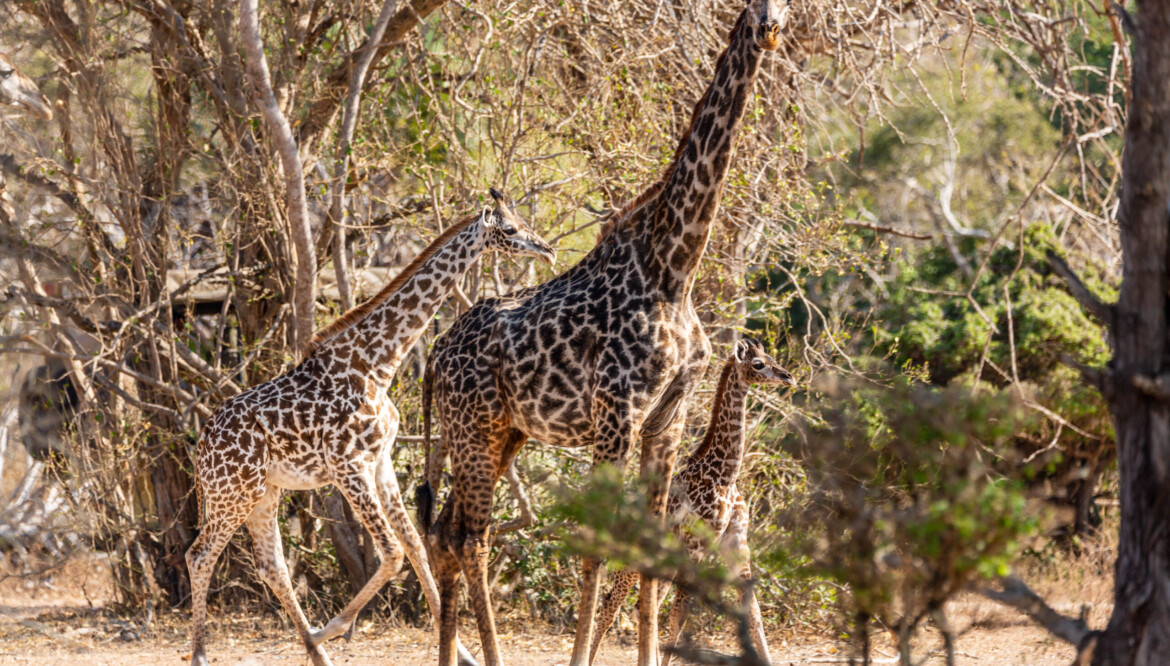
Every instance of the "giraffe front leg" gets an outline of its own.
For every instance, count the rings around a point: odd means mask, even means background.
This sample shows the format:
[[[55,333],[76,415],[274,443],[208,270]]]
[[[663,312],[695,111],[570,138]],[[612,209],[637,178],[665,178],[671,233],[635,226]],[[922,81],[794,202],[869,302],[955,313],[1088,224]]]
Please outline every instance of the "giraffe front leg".
[[[665,427],[656,428],[642,439],[641,475],[647,481],[649,509],[658,520],[665,520],[670,480],[673,474],[677,450],[684,430],[690,390],[687,390],[681,404],[676,408]],[[658,580],[643,573],[640,580],[638,609],[639,613],[639,639],[638,644],[639,666],[655,666],[659,654],[658,637],[658,611],[660,604]],[[676,587],[676,597],[675,608],[679,606],[677,599],[679,591]]]
[[[737,489],[735,493],[733,506],[729,524],[722,538],[721,548],[735,563],[739,570],[739,577],[743,585],[740,596],[743,612],[747,613],[748,628],[758,654],[766,662],[770,662],[770,654],[765,633],[761,610],[754,592],[754,586],[750,584],[752,578],[750,546],[748,540],[749,524],[748,507]]]
[[[593,639],[591,644],[589,662],[591,666],[597,657],[601,641],[611,627],[618,612],[625,603],[630,591],[639,578],[635,572],[628,570],[622,570],[615,575],[613,584],[602,601]]]
[[[372,470],[360,467],[342,471],[338,476],[337,485],[349,503],[355,514],[372,537],[382,559],[380,566],[348,605],[322,629],[311,633],[307,642],[312,647],[346,633],[360,612],[386,583],[400,570],[405,552],[394,534],[383,509]]]
[[[593,420],[598,428],[594,450],[594,469],[603,464],[613,464],[624,476],[633,439],[633,423],[628,403],[612,399],[612,394],[599,393],[594,396],[594,407]],[[600,574],[605,562],[591,557],[582,557],[582,572],[581,597],[578,607],[578,620],[570,666],[587,666],[591,660],[590,651],[594,643],[595,617],[600,589]]]
[[[669,636],[666,646],[668,648],[677,646],[690,611],[690,594],[676,585],[672,604],[669,611]],[[664,652],[661,661],[662,666],[669,666],[673,656],[668,652]]]

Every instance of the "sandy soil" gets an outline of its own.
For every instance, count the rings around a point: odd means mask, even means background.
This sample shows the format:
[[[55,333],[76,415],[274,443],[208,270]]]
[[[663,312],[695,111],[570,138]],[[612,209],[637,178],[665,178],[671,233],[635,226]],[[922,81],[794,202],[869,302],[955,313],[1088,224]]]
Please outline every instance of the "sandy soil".
[[[14,664],[107,666],[179,666],[191,659],[186,636],[187,613],[165,611],[151,618],[150,626],[144,629],[145,612],[120,617],[104,610],[109,587],[102,577],[103,566],[79,562],[51,575],[0,579],[0,666]],[[976,665],[1069,664],[1074,655],[1072,648],[1055,640],[1017,614],[976,596],[965,596],[950,607],[952,622],[960,633],[958,663]],[[229,613],[213,608],[210,629],[209,656],[214,665],[302,664],[305,658],[288,625],[274,614]],[[377,618],[361,620],[350,643],[340,639],[329,644],[328,652],[337,666],[391,665],[420,666],[438,660],[432,633],[419,628],[394,626]],[[507,663],[514,666],[567,665],[572,643],[571,634],[542,627],[528,627],[521,631],[501,631],[501,644]],[[847,663],[845,647],[829,635],[777,635],[769,637],[773,660],[777,665]],[[609,636],[596,663],[600,666],[626,665],[636,662],[632,631]],[[943,663],[937,634],[928,630],[915,647],[918,659],[931,654],[930,664]],[[875,663],[894,663],[895,651],[887,636],[876,636]],[[465,641],[478,654],[473,623],[468,618],[460,628]],[[1093,626],[1103,626],[1108,608],[1096,606],[1089,615]],[[728,636],[707,637],[714,645],[726,645]],[[1078,608],[1066,603],[1059,609],[1074,615]]]

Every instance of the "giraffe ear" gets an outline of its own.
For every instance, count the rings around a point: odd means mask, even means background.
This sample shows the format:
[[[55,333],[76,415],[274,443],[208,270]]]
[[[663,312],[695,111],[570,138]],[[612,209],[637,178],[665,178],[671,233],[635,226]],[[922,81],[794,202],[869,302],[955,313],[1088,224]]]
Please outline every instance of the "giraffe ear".
[[[480,218],[480,222],[484,227],[488,227],[492,226],[495,220],[494,212],[492,208],[488,206],[484,206]]]
[[[747,357],[750,347],[750,342],[746,338],[738,342],[735,347],[733,352],[735,360],[738,362],[743,362]]]

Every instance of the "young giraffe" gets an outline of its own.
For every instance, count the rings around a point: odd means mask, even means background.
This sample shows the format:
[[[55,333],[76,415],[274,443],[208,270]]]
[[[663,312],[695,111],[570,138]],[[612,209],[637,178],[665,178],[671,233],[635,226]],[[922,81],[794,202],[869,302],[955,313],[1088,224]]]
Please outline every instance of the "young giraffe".
[[[721,553],[733,553],[742,579],[751,578],[750,555],[747,533],[749,526],[747,507],[736,485],[745,452],[746,398],[750,385],[793,386],[793,376],[767,354],[756,340],[746,339],[738,343],[724,365],[714,400],[712,414],[704,440],[672,480],[668,502],[667,515],[675,523],[674,530],[687,548],[692,559],[697,561],[707,554],[710,544],[701,542],[682,529],[682,521],[693,516],[703,521],[713,532]],[[601,641],[638,578],[636,572],[624,570],[615,575],[614,583],[602,601],[597,627],[591,650],[591,664],[596,655]],[[749,626],[760,655],[767,663],[770,659],[759,606],[750,587],[744,589],[742,601],[749,607]],[[667,645],[676,645],[688,611],[688,594],[677,587],[670,615],[670,638]],[[670,655],[664,655],[663,666],[669,665]]]
[[[764,52],[776,49],[788,9],[776,0],[749,0],[730,36],[730,44],[718,61],[713,82],[696,106],[690,125],[662,179],[616,215],[595,247],[578,265],[543,285],[479,303],[454,324],[432,353],[435,398],[452,464],[452,491],[431,531],[440,589],[441,625],[440,666],[451,666],[455,658],[458,583],[465,573],[487,665],[501,664],[486,580],[493,489],[527,437],[560,447],[593,447],[594,463],[611,463],[624,470],[635,441],[642,440],[642,475],[660,481],[651,483],[651,508],[661,517],[666,507],[666,489],[685,422],[686,404],[709,361],[711,348],[695,312],[690,293],[719,203],[736,134]],[[598,561],[585,558],[572,666],[587,664],[599,588]],[[640,588],[639,665],[650,666],[657,658],[656,581],[644,579]],[[420,518],[429,525],[440,464],[428,455],[427,481],[418,489]]]
[[[404,507],[390,458],[400,417],[387,392],[399,366],[462,275],[485,251],[534,256],[553,262],[556,253],[510,210],[502,194],[492,190],[497,206],[449,227],[375,297],[351,310],[316,335],[304,361],[284,375],[254,387],[226,401],[204,429],[198,445],[196,481],[206,515],[200,534],[186,555],[192,586],[192,665],[205,666],[206,593],[215,561],[233,533],[245,522],[252,534],[257,569],[293,620],[315,666],[331,664],[320,644],[345,632],[360,611],[402,565],[403,547],[422,585],[432,612],[438,617],[439,597],[422,544]],[[276,513],[281,489],[314,489],[331,483],[341,492],[373,538],[383,559],[379,568],[344,610],[321,630],[312,630],[294,595],[281,546]],[[469,654],[461,650],[463,662],[474,664]]]

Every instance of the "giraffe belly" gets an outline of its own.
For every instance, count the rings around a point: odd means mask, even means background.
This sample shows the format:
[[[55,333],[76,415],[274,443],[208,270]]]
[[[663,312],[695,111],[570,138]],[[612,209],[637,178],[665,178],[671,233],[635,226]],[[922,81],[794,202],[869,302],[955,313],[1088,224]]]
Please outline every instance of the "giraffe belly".
[[[291,461],[281,460],[270,462],[268,469],[267,482],[271,485],[290,490],[305,490],[314,489],[328,484],[330,480],[323,465],[316,461],[305,464],[296,464]]]

